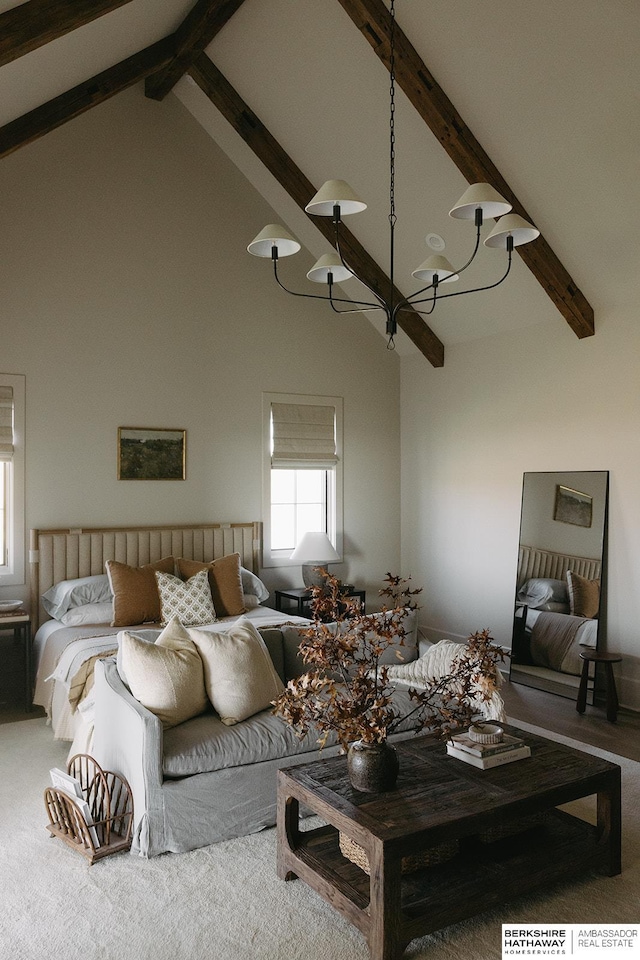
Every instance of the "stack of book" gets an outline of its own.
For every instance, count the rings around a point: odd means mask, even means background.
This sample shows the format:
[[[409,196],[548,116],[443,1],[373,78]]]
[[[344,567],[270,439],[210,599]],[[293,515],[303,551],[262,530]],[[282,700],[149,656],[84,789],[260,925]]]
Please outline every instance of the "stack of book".
[[[447,753],[454,757],[481,769],[486,769],[529,757],[531,753],[529,746],[520,738],[504,733],[500,742],[490,743],[479,743],[465,733],[453,735],[447,743]]]
[[[24,608],[17,608],[19,609],[7,610],[0,610],[0,620],[5,619],[13,621],[25,621],[29,619],[29,616],[27,612]]]

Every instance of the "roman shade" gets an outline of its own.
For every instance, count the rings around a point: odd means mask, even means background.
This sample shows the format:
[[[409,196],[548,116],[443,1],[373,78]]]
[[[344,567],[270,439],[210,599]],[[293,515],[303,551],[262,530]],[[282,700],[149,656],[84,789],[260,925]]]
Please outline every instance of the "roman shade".
[[[271,406],[272,430],[272,452],[271,459],[272,467],[292,468],[317,466],[325,467],[337,461],[336,438],[336,412],[334,405],[279,403],[273,402]]]
[[[0,461],[9,461],[13,459],[14,451],[14,434],[13,430],[14,416],[14,404],[13,387],[4,385],[0,385]]]

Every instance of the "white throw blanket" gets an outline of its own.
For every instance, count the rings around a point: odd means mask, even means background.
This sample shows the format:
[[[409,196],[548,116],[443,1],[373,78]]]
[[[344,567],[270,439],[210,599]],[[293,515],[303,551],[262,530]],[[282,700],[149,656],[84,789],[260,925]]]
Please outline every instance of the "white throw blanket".
[[[425,688],[442,677],[455,672],[455,662],[465,655],[466,645],[444,639],[433,645],[423,656],[407,664],[388,666],[388,676],[392,682],[406,686]],[[491,693],[490,699],[483,698],[487,688],[479,683],[473,701],[485,718],[500,721],[506,720],[506,714],[503,700],[497,689]],[[496,688],[502,684],[502,675],[496,667]]]

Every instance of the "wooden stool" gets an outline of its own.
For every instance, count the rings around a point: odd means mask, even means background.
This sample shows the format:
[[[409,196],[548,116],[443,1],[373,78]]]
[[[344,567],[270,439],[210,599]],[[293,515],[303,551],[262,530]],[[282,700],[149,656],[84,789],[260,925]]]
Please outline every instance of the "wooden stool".
[[[622,661],[622,657],[616,654],[588,650],[580,653],[580,658],[584,660],[576,706],[576,710],[581,714],[585,712],[586,705],[587,689],[590,680],[589,673],[589,666],[592,661],[595,665],[593,682],[595,687],[595,682],[598,664],[602,664],[605,672],[606,713],[607,719],[611,722],[615,722],[617,718],[618,700],[613,672],[612,665]]]

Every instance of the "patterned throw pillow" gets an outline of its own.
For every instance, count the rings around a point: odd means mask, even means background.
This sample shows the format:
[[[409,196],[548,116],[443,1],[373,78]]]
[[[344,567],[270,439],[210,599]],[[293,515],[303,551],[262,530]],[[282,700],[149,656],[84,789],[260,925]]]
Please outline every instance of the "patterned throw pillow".
[[[184,626],[201,625],[216,621],[216,615],[210,589],[207,570],[202,570],[185,582],[171,574],[156,572],[156,577],[160,599],[162,625],[166,625],[175,616]]]

